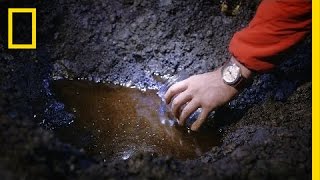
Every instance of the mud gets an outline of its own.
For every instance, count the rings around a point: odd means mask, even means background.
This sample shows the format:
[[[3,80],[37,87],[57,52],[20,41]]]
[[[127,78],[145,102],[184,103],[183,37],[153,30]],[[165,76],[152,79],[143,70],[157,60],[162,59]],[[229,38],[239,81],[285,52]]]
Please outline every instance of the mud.
[[[191,179],[209,178],[219,179],[311,179],[311,40],[310,36],[290,51],[283,54],[283,63],[273,72],[257,76],[252,86],[248,88],[226,108],[217,114],[216,126],[223,131],[222,143],[193,160],[180,160],[174,157],[145,152],[140,152],[126,160],[109,160],[102,156],[96,156],[77,146],[63,141],[56,133],[60,130],[76,123],[76,114],[68,109],[67,103],[58,99],[51,87],[54,79],[85,79],[93,82],[112,83],[129,87],[136,87],[143,90],[159,88],[159,82],[152,77],[156,75],[175,75],[184,70],[191,75],[211,71],[229,57],[227,47],[233,33],[247,25],[255,11],[258,1],[243,1],[236,16],[222,15],[219,1],[205,0],[150,1],[142,0],[104,1],[100,0],[90,1],[63,0],[55,1],[19,1],[0,1],[0,145],[0,172],[2,179],[81,179],[131,178],[140,179],[152,178]],[[37,50],[16,51],[7,49],[7,7],[37,7]],[[21,25],[18,32],[26,32],[25,26]]]

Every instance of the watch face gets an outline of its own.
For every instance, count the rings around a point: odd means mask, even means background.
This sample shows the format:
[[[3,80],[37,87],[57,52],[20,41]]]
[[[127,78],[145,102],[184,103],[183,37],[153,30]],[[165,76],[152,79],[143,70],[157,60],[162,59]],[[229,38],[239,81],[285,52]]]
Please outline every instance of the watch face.
[[[228,84],[235,84],[239,79],[241,75],[240,71],[240,67],[235,64],[233,64],[229,65],[225,66],[225,67],[222,72],[222,77],[224,81]]]

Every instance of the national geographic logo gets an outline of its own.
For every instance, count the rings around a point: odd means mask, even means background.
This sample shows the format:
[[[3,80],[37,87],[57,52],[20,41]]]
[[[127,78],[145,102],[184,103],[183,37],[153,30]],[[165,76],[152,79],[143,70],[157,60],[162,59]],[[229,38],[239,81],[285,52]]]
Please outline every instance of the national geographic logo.
[[[9,8],[8,11],[8,49],[36,49],[36,8]],[[29,14],[30,15],[31,13],[31,32],[22,32],[25,33],[31,33],[31,43],[14,43],[14,36],[15,36],[13,28],[13,20],[15,15],[20,15],[25,16]]]
[[[2,42],[4,46],[7,44],[8,49],[36,49],[37,45],[37,40],[36,29],[37,23],[36,12],[37,14],[36,8],[30,7],[25,7],[21,8],[18,4],[9,4],[8,1],[0,2],[1,7],[0,12],[1,17],[0,18],[0,35],[3,37]],[[17,6],[19,7],[9,7],[11,6]]]

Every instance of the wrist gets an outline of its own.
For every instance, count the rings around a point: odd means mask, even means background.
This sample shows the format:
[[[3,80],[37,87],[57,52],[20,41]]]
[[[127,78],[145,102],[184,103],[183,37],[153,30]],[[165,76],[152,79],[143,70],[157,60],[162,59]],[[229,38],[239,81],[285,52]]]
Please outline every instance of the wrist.
[[[244,65],[238,61],[235,57],[232,57],[229,61],[224,64],[221,69],[221,73],[223,82],[227,85],[233,87],[239,91],[240,90],[241,90],[250,84],[251,84],[253,77],[254,73]]]
[[[233,56],[232,56],[230,60],[233,63],[237,64],[240,68],[241,74],[244,78],[249,80],[249,79],[253,78],[254,74],[254,72],[246,67],[246,66],[241,63]]]

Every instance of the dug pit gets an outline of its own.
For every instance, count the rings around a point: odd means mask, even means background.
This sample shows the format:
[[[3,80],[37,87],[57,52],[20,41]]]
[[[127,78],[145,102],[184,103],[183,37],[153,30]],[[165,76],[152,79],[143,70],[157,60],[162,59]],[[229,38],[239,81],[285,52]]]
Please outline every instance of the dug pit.
[[[89,153],[95,155],[100,155],[112,159],[126,159],[138,152],[148,152],[166,156],[166,155],[173,156],[178,159],[192,159],[210,150],[211,148],[220,144],[221,136],[217,128],[212,127],[203,129],[199,132],[191,132],[186,128],[174,124],[167,125],[160,122],[165,118],[169,118],[167,113],[163,113],[163,109],[160,98],[157,95],[155,90],[148,90],[144,92],[137,89],[130,88],[108,84],[100,84],[84,81],[59,80],[53,83],[53,89],[58,99],[64,103],[68,111],[72,112],[75,116],[75,120],[70,126],[62,128],[56,131],[58,136],[64,141],[74,145],[85,150]]]

